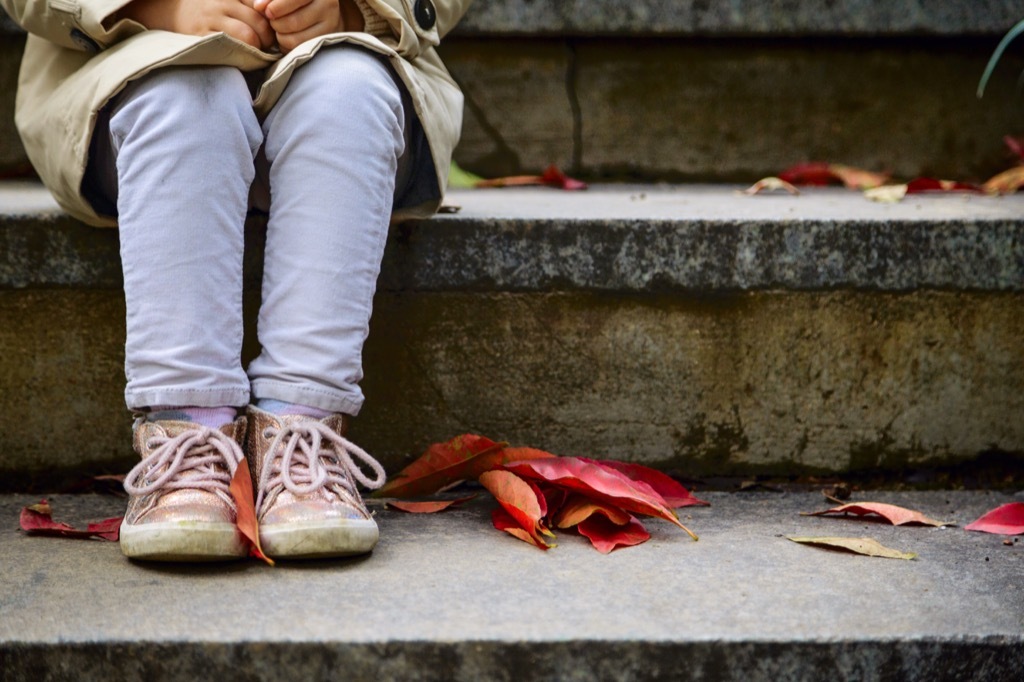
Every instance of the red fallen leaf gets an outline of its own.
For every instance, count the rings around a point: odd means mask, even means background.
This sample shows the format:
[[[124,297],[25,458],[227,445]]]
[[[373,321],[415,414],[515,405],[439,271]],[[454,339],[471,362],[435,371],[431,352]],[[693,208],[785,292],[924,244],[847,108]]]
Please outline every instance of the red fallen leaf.
[[[254,504],[254,496],[250,471],[246,459],[243,458],[239,463],[230,483],[229,488],[236,505],[236,526],[246,539],[249,546],[249,556],[260,559],[273,566],[275,562],[264,554],[259,541],[258,522],[256,516]]]
[[[475,183],[474,187],[479,188],[497,188],[519,186],[537,186],[543,184],[543,178],[539,175],[522,175],[518,176],[508,176],[481,180]]]
[[[572,191],[584,190],[588,188],[587,183],[568,177],[554,165],[550,165],[543,173],[541,177],[543,184],[565,190]]]
[[[432,444],[420,457],[400,471],[374,494],[378,497],[412,497],[434,493],[446,485],[467,478],[465,472],[474,457],[500,451],[504,446],[485,437],[472,434],[463,434],[446,442]]]
[[[508,471],[497,470],[486,472],[479,477],[480,482],[497,500],[503,509],[514,521],[516,526],[524,531],[529,537],[527,541],[546,550],[550,546],[540,535],[553,536],[544,526],[542,521],[546,508],[546,501],[536,486]],[[513,533],[512,534],[523,539],[521,534]],[[509,531],[508,526],[499,529]],[[495,526],[498,527],[498,523],[495,519]],[[492,520],[496,518],[492,514]]]
[[[119,541],[119,530],[123,517],[110,518],[94,523],[89,523],[85,530],[77,529],[65,523],[54,521],[52,517],[52,509],[47,500],[43,499],[39,503],[25,507],[21,511],[19,520],[21,529],[29,534],[55,536],[85,539],[95,537],[109,541]]]
[[[578,532],[589,539],[594,547],[600,552],[606,554],[619,547],[625,547],[638,545],[650,539],[650,535],[639,520],[631,516],[625,525],[617,525],[604,516],[596,513],[580,523],[577,527]]]
[[[982,189],[976,185],[950,180],[943,180],[932,178],[920,177],[912,180],[907,183],[907,194],[931,192],[956,192],[981,193]]]
[[[549,186],[564,190],[574,191],[587,189],[587,183],[568,177],[554,165],[550,165],[541,175],[528,175],[510,176],[480,180],[474,183],[475,188],[496,188],[520,186]]]
[[[513,462],[505,465],[506,469],[527,478],[546,482],[582,493],[587,496],[638,514],[653,516],[667,520],[683,529],[696,541],[697,536],[682,524],[676,515],[666,504],[663,498],[645,483],[634,481],[616,470],[597,464],[570,457]]]
[[[965,527],[965,530],[1007,535],[1015,535],[1024,534],[1024,502],[1012,502],[1000,506],[993,510],[988,512],[978,519]]]
[[[838,182],[850,189],[860,190],[874,188],[882,185],[889,180],[890,175],[886,173],[878,173],[840,164],[833,164],[822,162],[809,162],[795,165],[780,173],[779,178],[794,185],[824,186]]]
[[[949,522],[943,522],[932,519],[916,511],[885,503],[864,502],[846,504],[823,511],[801,514],[807,516],[820,516],[843,515],[851,514],[857,516],[879,517],[888,521],[894,525],[905,525],[910,524],[936,526],[937,527],[955,525]]]
[[[589,460],[581,457],[585,461],[593,461],[616,470],[633,480],[645,483],[655,490],[665,501],[670,508],[680,508],[688,506],[707,506],[711,504],[693,496],[688,490],[674,479],[661,472],[643,465],[612,460]]]
[[[393,509],[410,513],[436,513],[452,507],[460,505],[475,498],[476,494],[456,499],[446,500],[414,501],[391,500],[386,503],[386,506]]]
[[[830,169],[830,164],[823,162],[805,162],[790,167],[778,174],[779,178],[794,185],[825,186],[837,180],[835,176]]]
[[[423,455],[392,478],[385,486],[375,493],[374,497],[414,497],[431,494],[450,484],[463,480],[475,480],[483,473],[497,468],[509,461],[556,457],[553,454],[533,448],[506,448],[504,443],[497,443],[485,437],[466,433],[446,442],[431,445]]]
[[[1024,165],[1020,165],[999,173],[983,183],[982,188],[985,192],[992,194],[1010,194],[1019,190],[1024,184]]]
[[[579,494],[572,494],[552,522],[557,528],[567,528],[578,525],[595,515],[600,515],[604,517],[614,526],[621,526],[627,524],[633,518],[631,514],[614,505],[594,500]]]

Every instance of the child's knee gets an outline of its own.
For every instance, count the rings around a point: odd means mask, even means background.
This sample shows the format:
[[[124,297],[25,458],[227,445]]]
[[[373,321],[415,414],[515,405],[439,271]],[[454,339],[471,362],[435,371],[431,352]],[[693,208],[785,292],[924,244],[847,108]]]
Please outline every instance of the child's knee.
[[[315,89],[319,98],[334,103],[346,110],[353,101],[358,100],[400,116],[402,109],[401,90],[387,62],[381,57],[363,49],[345,46],[335,46],[320,51],[314,58],[295,71],[288,89],[300,90]]]
[[[131,84],[120,97],[111,112],[110,128],[115,146],[119,146],[129,132],[136,127],[144,128],[151,134],[175,135],[182,144],[188,139],[216,140],[223,144],[245,143],[254,155],[262,140],[259,124],[252,107],[250,94],[242,72],[232,67],[204,67],[200,68],[177,68],[158,70]]]

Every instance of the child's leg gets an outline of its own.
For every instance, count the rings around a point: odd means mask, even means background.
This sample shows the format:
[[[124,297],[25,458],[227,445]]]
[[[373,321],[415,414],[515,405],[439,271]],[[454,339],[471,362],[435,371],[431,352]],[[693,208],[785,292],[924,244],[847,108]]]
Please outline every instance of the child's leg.
[[[263,300],[258,323],[262,352],[249,366],[253,394],[260,400],[273,399],[355,416],[364,401],[358,383],[362,377],[361,356],[391,213],[397,165],[404,149],[405,116],[400,89],[385,61],[361,49],[341,46],[324,50],[296,71],[280,101],[264,122],[265,150],[270,166],[271,207],[264,269]]]
[[[362,379],[361,352],[367,335],[372,302],[389,223],[399,161],[405,146],[405,116],[401,91],[385,62],[358,48],[336,47],[323,51],[297,70],[279,102],[264,123],[265,150],[270,166],[271,213],[268,226],[259,330],[262,352],[249,366],[253,395],[270,411],[251,409],[247,453],[257,478],[257,512],[264,551],[274,557],[307,557],[357,554],[369,551],[377,541],[378,529],[356,490],[356,481],[373,488],[384,484],[384,471],[377,462],[343,438],[345,418],[327,413],[357,414],[364,399],[357,383]],[[371,471],[369,477],[354,462]]]
[[[248,403],[248,380],[241,368],[243,231],[250,183],[254,176],[253,156],[263,139],[242,74],[230,68],[160,70],[127,89],[109,113],[109,150],[101,149],[106,140],[96,137],[97,156],[113,158],[116,174],[117,206],[127,314],[126,366],[128,407],[140,410],[162,405],[165,412],[135,425],[135,447],[142,460],[126,478],[125,487],[131,496],[121,532],[121,547],[128,556],[145,559],[193,560],[241,557],[248,551],[235,526],[235,507],[228,485],[241,458],[245,421],[234,422],[234,407]],[[168,409],[193,405],[189,410]]]
[[[127,316],[126,365],[126,402],[133,409],[157,406],[241,406],[249,401],[248,381],[241,366],[243,236],[249,189],[254,175],[253,156],[263,140],[243,75],[234,68],[160,70],[130,88],[110,113],[110,137],[116,161],[118,193],[117,203]]]

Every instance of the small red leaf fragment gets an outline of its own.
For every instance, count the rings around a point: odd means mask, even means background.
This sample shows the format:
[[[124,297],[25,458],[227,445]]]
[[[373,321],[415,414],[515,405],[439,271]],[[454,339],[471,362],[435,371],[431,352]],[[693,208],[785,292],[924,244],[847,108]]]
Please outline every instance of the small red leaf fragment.
[[[783,190],[792,195],[799,195],[800,193],[798,189],[790,183],[777,177],[766,177],[758,181],[746,189],[741,191],[743,194],[754,195],[767,191],[774,191]]]
[[[247,461],[243,458],[239,463],[230,483],[229,488],[236,505],[236,526],[245,538],[249,547],[249,555],[262,560],[273,567],[274,561],[264,554],[259,541],[258,523],[255,511],[253,490],[251,476]]]
[[[544,497],[534,484],[523,479],[509,471],[496,470],[487,472],[480,476],[479,481],[496,499],[504,510],[514,521],[517,526],[530,536],[530,543],[546,549],[550,545],[541,537],[541,533],[551,535],[542,522],[546,501],[542,503]]]
[[[709,506],[708,502],[696,498],[683,486],[670,476],[654,469],[639,464],[610,460],[588,460],[581,458],[585,461],[593,461],[616,470],[633,480],[645,483],[655,490],[664,500],[667,506],[674,508],[680,508],[688,506]]]
[[[393,509],[409,513],[436,513],[462,504],[470,500],[474,499],[476,495],[469,496],[456,499],[444,500],[415,501],[391,500],[386,503],[386,506]]]
[[[806,162],[791,166],[778,174],[778,178],[795,185],[820,186],[826,186],[837,179],[832,172],[828,163],[824,162]]]
[[[588,187],[586,183],[566,176],[556,165],[551,165],[546,168],[541,177],[543,184],[564,190],[573,191],[584,190]]]
[[[907,184],[906,194],[934,192],[956,192],[981,193],[982,189],[975,185],[952,180],[945,180],[923,177],[912,179]]]
[[[21,511],[19,521],[21,529],[30,534],[86,539],[95,537],[109,541],[118,541],[122,517],[109,518],[95,523],[89,523],[85,530],[77,529],[65,523],[54,521],[52,517],[52,509],[47,500],[43,499],[38,503],[24,507]]]
[[[525,478],[547,482],[582,494],[593,499],[608,503],[634,513],[662,518],[680,527],[696,541],[697,536],[682,524],[660,496],[647,484],[632,480],[616,470],[594,463],[571,457],[512,462],[505,465],[506,469]]]
[[[639,520],[631,516],[626,524],[620,525],[615,524],[603,515],[596,514],[579,523],[577,527],[578,532],[589,539],[594,547],[600,552],[606,554],[617,548],[638,545],[650,539],[650,535]]]
[[[890,504],[870,502],[846,504],[823,511],[803,514],[809,516],[854,515],[860,517],[883,519],[894,525],[925,525],[938,527],[955,525],[954,523],[938,521],[926,516],[919,512]]]
[[[524,186],[548,186],[571,191],[588,189],[586,183],[566,176],[556,165],[551,165],[540,175],[529,175],[509,176],[490,179],[485,179],[475,182],[474,187],[479,188],[494,188]]]
[[[975,521],[965,527],[966,530],[1005,535],[1017,535],[1024,534],[1024,502],[1012,502],[1000,506],[993,510],[988,512]]]
[[[849,189],[859,190],[870,189],[880,186],[886,182],[890,176],[886,173],[877,173],[850,166],[820,162],[808,162],[793,166],[780,173],[778,177],[787,182],[797,185],[823,186],[839,182]]]

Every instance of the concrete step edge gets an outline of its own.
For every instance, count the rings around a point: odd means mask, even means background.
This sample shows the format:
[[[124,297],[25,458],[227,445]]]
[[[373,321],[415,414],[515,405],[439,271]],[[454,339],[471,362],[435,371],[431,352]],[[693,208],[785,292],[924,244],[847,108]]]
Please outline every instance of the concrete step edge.
[[[396,226],[389,241],[379,287],[384,291],[530,292],[585,291],[631,294],[697,291],[720,292],[775,290],[814,291],[840,289],[899,292],[927,289],[1003,292],[1024,292],[1024,196],[915,195],[898,204],[876,204],[856,193],[838,189],[811,189],[798,196],[743,196],[730,186],[604,186],[576,193],[540,188],[452,191],[446,199],[450,210],[429,220]],[[62,214],[42,187],[29,183],[2,183],[0,193],[0,289],[64,287],[81,288],[118,288],[121,280],[116,230],[92,229]],[[262,219],[250,220],[249,280],[253,287],[258,283]]]

